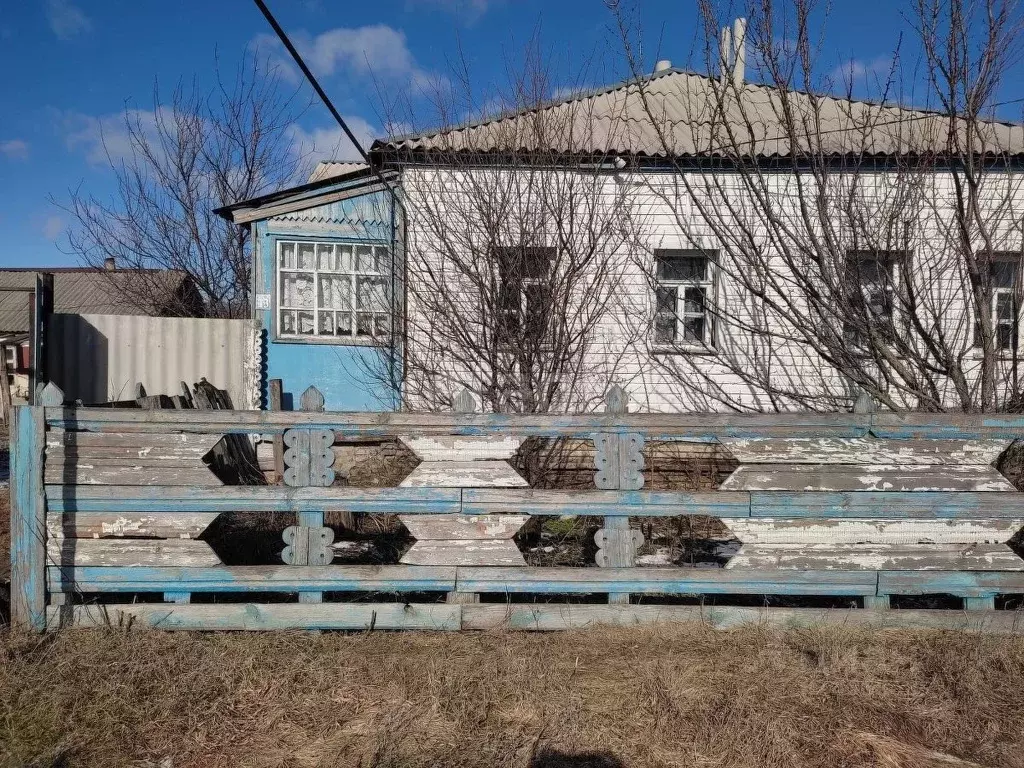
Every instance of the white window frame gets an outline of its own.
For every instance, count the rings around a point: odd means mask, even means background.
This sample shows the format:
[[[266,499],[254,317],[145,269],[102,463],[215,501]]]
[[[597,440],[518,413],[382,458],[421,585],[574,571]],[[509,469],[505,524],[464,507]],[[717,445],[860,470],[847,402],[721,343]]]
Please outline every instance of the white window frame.
[[[991,284],[991,273],[989,277],[991,292],[990,307],[992,327],[995,333],[996,354],[1014,354],[1019,347],[1020,318],[1021,312],[1021,302],[1018,297],[1020,274],[1020,263],[1021,257],[1018,253],[1010,252],[997,252],[992,254],[991,262],[1015,263],[1014,284],[1009,287],[996,286]],[[1008,321],[1000,321],[998,314],[998,301],[1000,296],[1009,296],[1013,313],[1012,319]],[[999,337],[998,330],[1000,325],[1010,325],[1010,343],[1005,347],[999,344]],[[982,347],[979,329],[975,329],[973,343],[974,348],[980,351]],[[987,266],[991,271],[991,263]]]
[[[717,324],[711,308],[717,297],[717,284],[716,251],[688,248],[659,248],[654,250],[654,277],[655,283],[654,306],[654,324],[652,330],[653,345],[656,350],[674,350],[694,352],[713,352],[717,346],[716,331]],[[703,279],[669,279],[658,276],[659,255],[673,255],[703,258],[705,263]],[[675,338],[671,341],[658,340],[658,315],[668,316],[666,312],[658,312],[658,292],[660,288],[676,290],[676,306],[672,316],[675,324]],[[686,311],[686,288],[699,288],[704,290],[704,309],[698,313]],[[704,322],[703,331],[704,338],[699,341],[685,339],[686,319],[702,318]]]
[[[391,258],[389,245],[376,241],[365,241],[350,239],[308,238],[280,236],[274,239],[273,253],[274,289],[272,305],[274,336],[276,341],[348,345],[363,345],[380,343],[390,338],[391,329]],[[312,276],[313,306],[309,307],[288,306],[282,303],[284,284],[282,274],[299,274]],[[348,279],[350,283],[349,292],[351,299],[349,308],[325,307],[320,304],[320,281],[322,276],[329,276],[333,279]],[[375,278],[383,281],[385,311],[366,310],[359,307],[357,290],[359,278]],[[332,327],[338,329],[341,316],[348,315],[350,332],[346,334],[317,333],[324,313],[332,315]],[[313,246],[313,268],[297,266],[299,246]],[[371,261],[378,269],[359,270],[358,248],[370,248]],[[320,267],[321,247],[330,247],[337,268],[329,269]],[[299,332],[299,313],[312,313],[313,333]],[[288,267],[283,266],[283,254],[285,245],[292,245],[297,265]],[[360,333],[359,316],[370,316],[371,333]],[[284,332],[282,320],[286,312],[292,314],[292,325],[296,332]],[[351,249],[351,268],[347,269],[342,266],[342,249]]]

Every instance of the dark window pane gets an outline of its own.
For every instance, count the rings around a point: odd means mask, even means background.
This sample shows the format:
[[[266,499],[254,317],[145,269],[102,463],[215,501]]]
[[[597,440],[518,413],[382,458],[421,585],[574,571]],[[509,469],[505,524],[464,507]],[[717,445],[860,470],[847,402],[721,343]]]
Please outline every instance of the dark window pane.
[[[702,254],[674,251],[655,251],[657,279],[679,281],[702,281],[706,280],[708,257]]]
[[[997,288],[1013,288],[1016,283],[1016,277],[1018,270],[1019,264],[1017,260],[997,260],[990,263],[990,276],[992,287]]]
[[[676,338],[677,321],[674,315],[657,315],[655,321],[655,343],[662,344],[670,344],[675,342]]]
[[[1006,323],[1001,323],[996,326],[996,334],[997,348],[1004,350],[1013,348],[1015,340],[1014,328],[1012,324]]]
[[[1012,322],[1014,319],[1014,303],[1012,294],[1007,292],[1001,292],[995,295],[995,311],[996,319],[1001,322]]]
[[[684,341],[699,343],[704,341],[705,321],[703,317],[691,318],[684,318],[683,328],[684,334]]]
[[[659,313],[669,313],[674,315],[676,312],[678,292],[676,287],[666,287],[660,286],[656,288],[656,311]]]
[[[530,283],[524,286],[525,310],[525,321],[527,333],[534,337],[543,335],[546,325],[546,319],[550,310],[550,291],[548,286],[540,283]]]
[[[547,279],[554,257],[554,249],[547,247],[493,247],[492,252],[497,262],[500,282],[514,282],[526,279]]]
[[[705,310],[705,289],[701,287],[687,287],[684,293],[684,312],[687,314],[703,314]]]

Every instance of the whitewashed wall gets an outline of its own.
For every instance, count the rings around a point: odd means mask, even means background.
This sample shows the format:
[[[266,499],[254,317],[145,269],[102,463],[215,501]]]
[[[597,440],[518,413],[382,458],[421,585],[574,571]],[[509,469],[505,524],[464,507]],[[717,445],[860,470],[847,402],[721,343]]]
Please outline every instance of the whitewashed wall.
[[[632,191],[627,194],[638,236],[636,244],[616,256],[627,266],[619,286],[620,304],[602,324],[586,367],[593,377],[592,390],[598,396],[612,379],[626,388],[638,409],[654,411],[714,411],[728,407],[723,401],[741,404],[745,408],[770,410],[781,405],[731,371],[724,360],[746,360],[765,367],[776,384],[797,390],[846,394],[850,389],[816,354],[796,342],[776,343],[766,354],[753,354],[753,341],[727,327],[719,327],[719,347],[733,353],[707,354],[665,354],[652,347],[654,296],[650,282],[654,248],[722,248],[699,212],[700,187],[711,184],[728,194],[738,220],[751,227],[765,251],[771,253],[770,228],[757,225],[758,209],[736,175],[690,176],[686,185],[672,174],[606,175],[606,199],[622,199],[623,184]],[[931,301],[944,332],[968,344],[973,325],[968,309],[969,295],[955,257],[945,253],[955,191],[948,173],[917,177],[908,235],[919,291]],[[415,280],[417,259],[431,260],[431,233],[416,220],[418,203],[430,197],[434,206],[439,189],[444,189],[454,207],[471,184],[460,183],[459,174],[491,173],[495,171],[411,168],[403,173],[403,187],[409,204],[409,281]],[[1021,175],[992,175],[988,183],[992,193],[983,213],[996,238],[995,248],[1020,251],[1024,193]],[[891,201],[892,174],[859,174],[868,208],[875,206],[882,220]],[[739,320],[757,309],[728,275],[719,274],[718,297]],[[769,181],[773,202],[783,214],[798,218],[793,176],[780,172]],[[430,328],[427,319],[417,316],[416,289],[410,285],[410,328]],[[454,391],[467,376],[453,365],[449,371]],[[411,333],[410,346],[430,343],[421,333]],[[467,286],[465,300],[468,313],[472,314],[473,292]],[[968,351],[965,356],[967,369],[976,355]],[[772,318],[781,330],[786,318]],[[694,383],[705,376],[714,384]],[[842,184],[843,180],[834,176],[829,183]]]
[[[142,383],[149,395],[179,395],[182,380],[191,385],[204,377],[218,388],[227,390],[236,409],[259,408],[259,377],[262,360],[259,334],[250,320],[151,317],[146,316],[55,314],[50,317],[48,328],[48,375],[64,392],[67,399],[93,403],[132,399],[136,383]]]

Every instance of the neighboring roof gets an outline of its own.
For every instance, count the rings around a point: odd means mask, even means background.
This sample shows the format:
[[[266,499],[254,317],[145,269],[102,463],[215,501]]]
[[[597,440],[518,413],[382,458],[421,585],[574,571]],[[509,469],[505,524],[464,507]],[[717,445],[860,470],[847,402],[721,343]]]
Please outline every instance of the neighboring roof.
[[[20,333],[29,331],[29,298],[34,288],[37,274],[53,273],[54,313],[134,315],[161,315],[168,307],[154,305],[142,296],[168,296],[168,306],[181,297],[182,290],[189,278],[186,272],[175,270],[108,270],[92,268],[54,268],[50,269],[0,269],[0,289],[20,289],[16,290],[0,290],[0,333]]]
[[[790,139],[779,117],[785,109],[818,127],[808,131],[817,152],[827,155],[864,154],[883,156],[945,151],[950,119],[937,112],[804,93],[748,83],[727,98],[724,119],[716,115],[721,85],[710,77],[672,68],[643,78],[568,97],[534,108],[439,131],[412,134],[375,142],[370,150],[379,155],[440,152],[481,153],[540,152],[625,155],[653,157],[720,157],[734,154],[733,147],[738,143],[759,157],[784,157],[808,148],[799,134]],[[1024,125],[992,121],[981,126],[985,154],[1024,154]]]
[[[308,182],[311,183],[321,181],[327,179],[332,179],[350,174],[355,171],[359,171],[368,169],[369,165],[363,162],[343,162],[330,161],[319,163],[309,177]]]

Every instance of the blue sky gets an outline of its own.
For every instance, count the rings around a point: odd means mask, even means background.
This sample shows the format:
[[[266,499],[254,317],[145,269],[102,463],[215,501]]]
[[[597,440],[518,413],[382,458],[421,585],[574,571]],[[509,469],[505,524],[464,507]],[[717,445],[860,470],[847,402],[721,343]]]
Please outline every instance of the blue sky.
[[[116,146],[123,109],[151,109],[154,78],[167,90],[182,79],[213,84],[215,54],[225,68],[233,68],[247,49],[266,41],[270,30],[251,0],[0,0],[0,151],[0,231],[4,235],[0,266],[42,267],[77,263],[57,247],[69,218],[49,199],[66,200],[70,189],[79,188],[101,197],[110,195],[112,178],[99,136]],[[542,45],[568,73],[588,62],[588,84],[601,85],[628,75],[609,13],[601,0],[382,0],[370,3],[339,0],[267,0],[280,22],[304,46],[326,89],[363,138],[380,133],[378,99],[374,78],[394,94],[413,87],[418,80],[446,73],[460,46],[481,89],[502,80],[505,64],[539,28]],[[821,66],[827,70],[852,59],[857,72],[885,71],[904,23],[897,0],[835,0],[825,33]],[[648,69],[659,56],[685,66],[694,44],[695,0],[637,0]],[[339,132],[324,108],[314,104],[292,129],[296,145],[328,154],[338,145]]]

